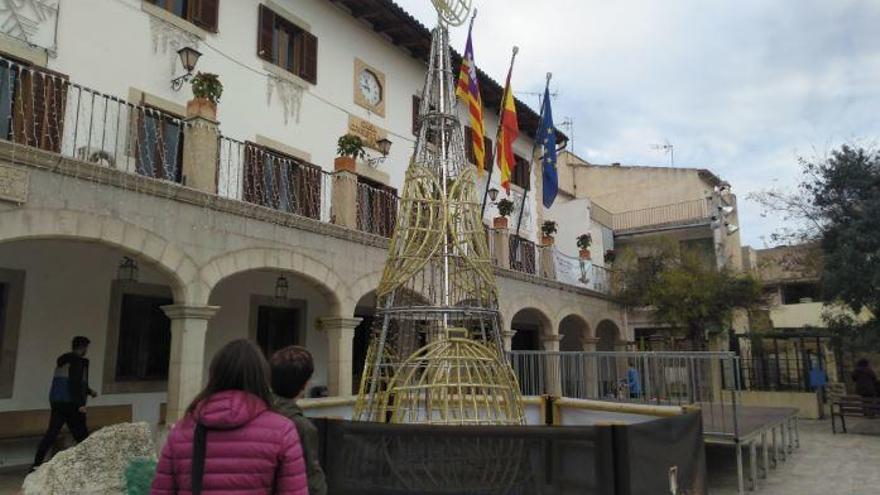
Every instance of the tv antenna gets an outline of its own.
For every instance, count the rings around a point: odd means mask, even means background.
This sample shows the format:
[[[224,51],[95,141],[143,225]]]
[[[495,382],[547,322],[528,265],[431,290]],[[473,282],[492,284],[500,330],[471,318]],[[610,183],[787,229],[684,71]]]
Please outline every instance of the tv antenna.
[[[564,130],[565,133],[568,138],[568,143],[567,148],[574,154],[574,122],[572,117],[566,116],[558,125],[557,127]]]
[[[654,150],[659,150],[664,152],[664,154],[668,154],[670,158],[670,166],[674,168],[674,145],[665,139],[663,144],[653,144],[649,147]]]

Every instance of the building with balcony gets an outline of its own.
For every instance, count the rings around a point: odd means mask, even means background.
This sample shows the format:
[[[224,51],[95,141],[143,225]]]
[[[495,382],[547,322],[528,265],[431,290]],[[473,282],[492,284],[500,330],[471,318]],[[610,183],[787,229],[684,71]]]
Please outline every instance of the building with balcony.
[[[74,335],[91,338],[89,382],[101,396],[90,402],[92,426],[129,419],[156,423],[176,420],[202,384],[208,358],[228,340],[244,337],[253,339],[268,353],[293,342],[310,348],[318,364],[312,383],[334,395],[349,395],[358,382],[368,340],[374,300],[396,214],[396,191],[401,187],[414,139],[415,115],[430,42],[429,31],[390,0],[237,0],[176,2],[163,0],[78,0],[75,4],[47,1],[7,8],[0,40],[0,368],[0,418],[0,440],[19,442],[0,450],[0,463],[28,463],[48,408],[47,395],[56,357],[67,350]],[[537,193],[525,202],[520,242],[511,242],[508,229],[490,229],[507,347],[556,350],[561,344],[594,349],[599,334],[620,342],[625,314],[608,292],[543,275],[534,249],[539,219]],[[170,81],[184,74],[177,51],[186,46],[202,53],[195,70],[218,74],[225,88],[216,118],[188,107],[189,87],[174,91]],[[347,132],[361,136],[371,149],[352,171],[334,167],[337,138]],[[538,115],[520,102],[519,160],[527,165]],[[482,73],[483,99],[488,108],[487,135],[494,135],[501,86]],[[513,194],[539,189],[539,175],[523,165]],[[394,142],[387,157],[380,156],[378,142],[383,137]],[[491,205],[486,212],[487,224],[496,213]]]
[[[657,254],[657,242],[674,244],[677,248],[699,253],[706,263],[717,268],[743,269],[735,195],[731,193],[729,185],[707,169],[635,166],[592,164],[569,152],[563,152],[559,160],[560,204],[544,214],[558,221],[566,231],[561,237],[559,250],[572,251],[576,233],[591,232],[594,246],[591,264],[613,273],[613,256],[630,249],[641,262],[647,262]],[[669,329],[654,321],[651,310],[644,308],[628,308],[625,336],[628,342],[647,349],[666,349],[680,347],[684,342],[675,342]],[[744,321],[737,321],[741,331],[745,330]]]

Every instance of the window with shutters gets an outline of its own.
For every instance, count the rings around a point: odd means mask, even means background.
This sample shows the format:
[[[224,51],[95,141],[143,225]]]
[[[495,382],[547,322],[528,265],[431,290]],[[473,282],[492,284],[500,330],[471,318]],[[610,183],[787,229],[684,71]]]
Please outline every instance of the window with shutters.
[[[147,2],[158,6],[187,21],[206,30],[213,32],[217,32],[219,7],[219,0],[146,0]]]
[[[160,381],[167,380],[171,338],[170,320],[160,307],[173,304],[173,298],[151,295],[127,293],[122,295],[121,302],[115,376],[116,381]]]
[[[0,58],[0,137],[21,144],[59,153],[61,147],[69,83],[67,75]]]
[[[313,84],[317,84],[317,47],[318,41],[316,37],[265,6],[260,4],[259,10],[258,43],[258,56],[288,71]]]
[[[320,168],[296,158],[253,143],[247,143],[245,149],[245,166],[243,200],[270,208],[320,220],[322,172]]]
[[[414,135],[418,135],[420,122],[419,121],[421,103],[422,99],[420,96],[415,95],[413,96],[412,119],[412,131]],[[438,135],[435,129],[428,129],[426,134],[427,142],[436,146],[438,143]],[[431,110],[435,109],[433,105],[431,105]]]
[[[526,190],[530,190],[530,165],[529,161],[519,155],[515,155],[515,166],[512,174],[511,181],[514,184]]]
[[[477,164],[473,143],[473,128],[466,126],[464,135],[466,155],[469,162],[475,165]],[[484,135],[484,170],[486,170],[493,165],[494,153],[492,140]]]

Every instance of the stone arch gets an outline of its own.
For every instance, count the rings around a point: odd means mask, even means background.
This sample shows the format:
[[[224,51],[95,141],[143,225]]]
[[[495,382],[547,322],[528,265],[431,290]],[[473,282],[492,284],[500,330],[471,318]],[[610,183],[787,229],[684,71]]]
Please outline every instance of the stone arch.
[[[596,348],[600,351],[611,351],[616,350],[622,339],[621,331],[617,323],[609,319],[602,319],[596,327],[596,336],[598,339]]]
[[[0,213],[0,242],[41,239],[61,239],[97,243],[116,248],[154,266],[170,280],[173,297],[179,304],[191,304],[197,299],[198,285],[198,275],[197,266],[190,256],[177,246],[158,235],[137,225],[115,218],[70,210],[22,209]]]
[[[380,283],[384,269],[363,276],[356,280],[350,287],[351,300],[346,303],[350,305],[343,308],[344,314],[349,314],[353,312],[360,301],[371,293],[376,291]],[[413,292],[414,296],[423,300],[428,304],[429,298],[423,293]]]
[[[580,351],[584,350],[584,346],[591,337],[590,327],[586,318],[577,313],[570,313],[559,319],[559,323],[558,332],[561,338],[560,343],[560,351]]]
[[[214,258],[205,264],[200,271],[200,277],[206,288],[205,301],[221,281],[233,275],[257,269],[274,269],[295,274],[309,281],[329,301],[332,314],[344,317],[342,310],[350,305],[353,310],[349,288],[334,271],[323,262],[288,249],[264,248],[248,248],[237,251],[229,252]]]
[[[512,348],[515,350],[539,350],[543,348],[542,339],[548,336],[555,334],[555,329],[549,316],[540,309],[532,307],[526,307],[521,309],[512,315],[509,320],[509,330],[516,332],[513,336],[513,344]]]

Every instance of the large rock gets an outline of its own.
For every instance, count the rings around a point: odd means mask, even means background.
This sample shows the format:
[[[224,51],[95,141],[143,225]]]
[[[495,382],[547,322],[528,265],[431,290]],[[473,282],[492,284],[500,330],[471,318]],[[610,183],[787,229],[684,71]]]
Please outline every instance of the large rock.
[[[125,490],[124,471],[131,461],[137,458],[154,458],[155,454],[150,427],[145,421],[137,423],[124,423],[106,427],[93,433],[81,443],[58,454],[25,479],[23,487],[23,495],[124,494]]]

